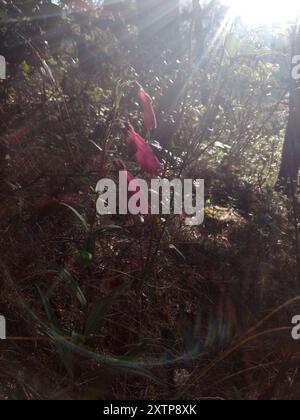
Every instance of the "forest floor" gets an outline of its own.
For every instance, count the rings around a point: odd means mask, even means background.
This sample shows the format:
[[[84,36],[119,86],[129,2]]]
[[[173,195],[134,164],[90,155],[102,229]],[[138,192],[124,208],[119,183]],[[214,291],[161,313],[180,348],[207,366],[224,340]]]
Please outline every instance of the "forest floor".
[[[156,216],[142,218],[133,216],[95,219],[95,197],[89,187],[96,184],[99,173],[94,152],[72,165],[65,165],[64,156],[53,143],[50,152],[42,144],[19,143],[18,153],[6,156],[3,172],[10,183],[4,183],[1,193],[0,226],[1,232],[1,290],[0,297],[1,311],[6,318],[8,340],[1,343],[0,375],[0,398],[19,399],[166,399],[181,398],[252,399],[299,399],[299,347],[291,338],[291,320],[298,310],[300,298],[285,306],[281,306],[299,294],[295,253],[294,226],[287,201],[271,190],[259,191],[227,174],[216,171],[206,191],[208,197],[204,225],[188,229],[181,218],[170,218],[166,223]],[[94,238],[95,256],[91,262],[86,251],[86,232],[78,216],[61,203],[66,203],[78,211],[90,226],[101,228],[109,225],[111,229]],[[15,169],[27,167],[23,174]],[[36,168],[44,168],[40,176]]]

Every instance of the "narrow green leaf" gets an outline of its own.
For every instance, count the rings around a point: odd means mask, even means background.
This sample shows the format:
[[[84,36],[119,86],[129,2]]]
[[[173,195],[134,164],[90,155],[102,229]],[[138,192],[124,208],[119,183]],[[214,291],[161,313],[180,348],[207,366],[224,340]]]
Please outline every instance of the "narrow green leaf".
[[[61,203],[62,205],[66,207],[73,212],[73,214],[77,217],[84,227],[87,232],[88,232],[89,229],[88,224],[84,217],[75,209],[71,206],[65,203]]]
[[[116,86],[115,99],[115,109],[117,112],[120,107],[120,105],[123,93],[122,90],[122,84],[119,80]]]
[[[103,150],[97,143],[92,140],[88,141],[98,149],[98,151],[103,152]]]
[[[227,53],[231,58],[235,57],[238,53],[240,49],[241,43],[239,39],[235,34],[231,33],[229,34],[228,34],[225,40],[225,49]]]
[[[51,266],[56,270],[57,270],[59,278],[60,278],[64,281],[67,286],[69,286],[72,291],[79,302],[83,307],[87,306],[87,301],[83,292],[78,284],[69,272],[64,268],[55,263],[52,263]]]
[[[38,285],[36,285],[38,291],[42,300],[43,306],[47,317],[51,325],[51,329],[52,328],[55,330],[56,334],[61,334],[62,336],[62,329],[60,324],[53,310],[50,302],[48,298],[42,291]]]
[[[172,243],[169,247],[169,248],[174,250],[183,260],[186,260],[186,258],[177,247],[173,244]]]
[[[114,231],[123,229],[119,226],[115,225],[107,225],[107,226],[99,228],[93,231],[88,237],[86,241],[84,252],[91,254],[94,259],[96,248],[96,241],[98,237],[105,234]]]
[[[66,284],[70,287],[80,304],[84,307],[87,305],[87,301],[81,289],[77,283],[71,275],[67,270],[63,268],[59,273],[59,276],[66,281]]]
[[[116,289],[108,296],[94,303],[92,306],[86,322],[85,331],[84,335],[87,337],[94,333],[101,323],[114,302],[119,297],[125,293],[128,289],[128,283],[125,283]]]
[[[41,290],[38,286],[36,286],[38,290],[42,300],[44,309],[46,313],[48,319],[51,325],[52,330],[51,332],[55,345],[56,345],[61,358],[61,360],[69,376],[73,379],[74,373],[74,366],[73,359],[72,355],[69,350],[65,348],[62,344],[62,340],[63,335],[62,328],[56,316],[55,315],[49,300],[48,298]]]

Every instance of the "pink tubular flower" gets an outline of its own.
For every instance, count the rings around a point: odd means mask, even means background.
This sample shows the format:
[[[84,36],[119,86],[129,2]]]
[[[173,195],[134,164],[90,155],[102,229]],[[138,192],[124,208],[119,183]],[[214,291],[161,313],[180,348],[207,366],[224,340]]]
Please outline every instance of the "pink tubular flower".
[[[127,137],[127,142],[129,149],[134,151],[135,157],[140,166],[141,170],[146,173],[152,176],[157,176],[160,168],[160,163],[151,148],[139,134],[135,132],[133,128],[131,127]]]
[[[125,174],[125,176],[127,184],[127,211],[128,209],[128,204],[131,197],[140,192],[140,186],[139,186],[137,181],[133,174],[129,171],[123,161],[119,159],[118,159],[114,161],[114,163],[116,167],[120,171],[119,174],[119,179],[121,184],[121,177],[120,179],[121,174]],[[129,189],[130,186],[130,191]],[[138,202],[140,201],[139,199]],[[119,199],[120,200],[120,196]],[[120,205],[120,201],[119,202]]]
[[[136,184],[134,181],[135,181],[135,177],[133,175],[130,171],[126,170],[127,174],[127,182],[128,186],[132,181],[134,182],[130,185],[134,186],[135,190],[133,191],[128,191],[128,196],[129,198],[133,196],[140,191],[140,189]]]
[[[127,183],[128,187],[129,185],[132,181],[136,181],[134,176],[127,168],[125,164],[122,160],[118,159],[117,158],[114,162],[115,165],[117,169],[122,171],[125,172],[126,172]],[[135,185],[135,182],[132,183],[134,184],[132,184],[135,188],[135,190],[133,191],[128,191],[128,196],[129,198],[135,194],[140,190],[139,186]]]
[[[153,103],[151,97],[145,91],[141,86],[138,93],[138,98],[141,106],[143,110],[144,118],[144,122],[146,129],[150,131],[156,129],[157,127],[157,122],[155,114],[153,107]]]

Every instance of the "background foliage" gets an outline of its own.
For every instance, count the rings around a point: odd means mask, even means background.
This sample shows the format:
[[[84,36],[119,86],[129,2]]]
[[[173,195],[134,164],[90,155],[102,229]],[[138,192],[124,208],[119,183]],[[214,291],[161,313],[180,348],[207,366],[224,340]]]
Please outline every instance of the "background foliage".
[[[284,307],[279,306],[297,296],[299,271],[297,202],[274,191],[287,121],[290,57],[288,33],[264,29],[248,30],[239,22],[228,22],[226,9],[214,0],[204,5],[182,6],[175,0],[101,2],[82,0],[0,0],[0,54],[6,57],[8,78],[0,84],[0,182],[1,276],[0,310],[8,319],[10,340],[1,345],[0,376],[0,397],[15,399],[153,398],[298,399],[298,347],[291,342],[289,330],[291,316],[297,312],[297,298]],[[137,80],[153,98],[159,125],[149,139],[163,166],[163,174],[168,177],[204,178],[206,185],[206,216],[204,225],[188,229],[181,218],[100,217],[95,214],[95,186],[101,176],[117,178],[114,159],[122,159],[136,176],[140,171],[129,157],[122,133],[118,128],[119,119],[129,119],[139,132],[147,136],[135,96],[125,87],[119,103],[119,86],[129,80]]]

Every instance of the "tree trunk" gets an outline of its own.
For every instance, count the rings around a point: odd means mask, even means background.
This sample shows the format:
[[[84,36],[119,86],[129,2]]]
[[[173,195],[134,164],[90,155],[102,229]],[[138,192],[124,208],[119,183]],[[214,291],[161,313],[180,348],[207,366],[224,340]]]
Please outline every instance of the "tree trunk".
[[[300,82],[291,78],[290,83],[289,113],[289,117],[286,130],[285,138],[282,155],[281,165],[278,182],[278,185],[286,190],[294,189],[297,184],[299,170],[300,168]],[[295,27],[295,31],[292,36],[292,56],[300,55],[300,29]]]

